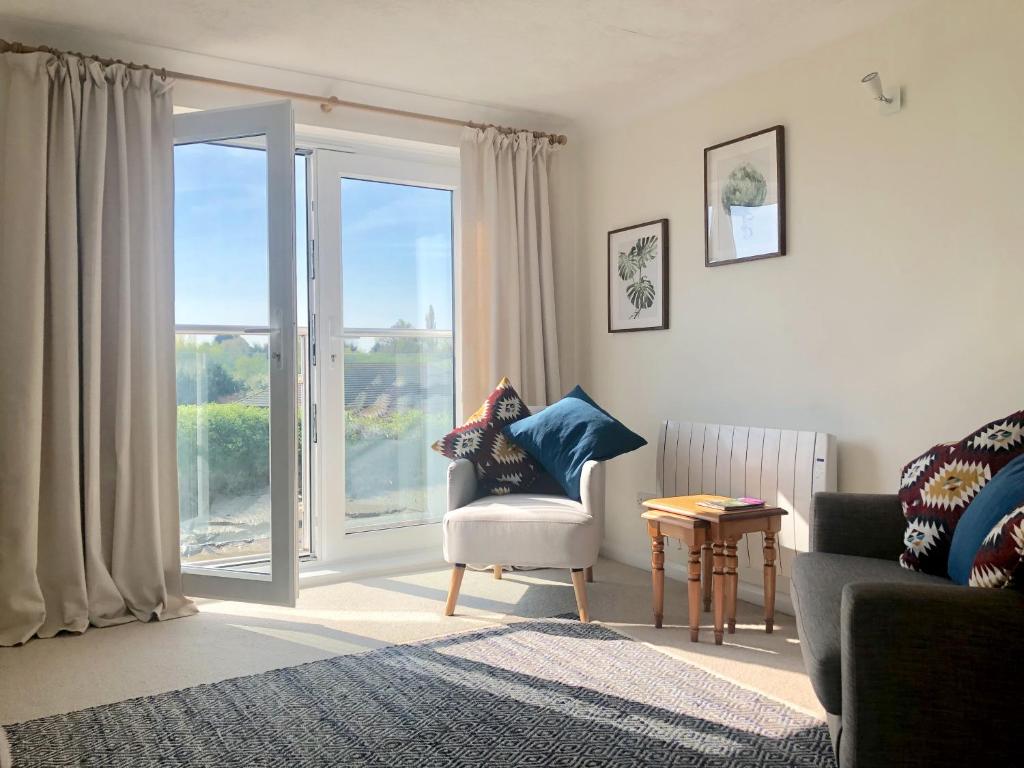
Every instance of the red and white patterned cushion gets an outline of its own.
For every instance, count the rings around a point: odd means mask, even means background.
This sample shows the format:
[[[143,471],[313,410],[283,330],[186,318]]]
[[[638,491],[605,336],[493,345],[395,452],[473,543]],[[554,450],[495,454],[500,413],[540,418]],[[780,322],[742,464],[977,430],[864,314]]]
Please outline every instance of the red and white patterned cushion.
[[[1010,587],[1020,587],[1024,573],[1024,504],[1009,512],[995,525],[984,539],[975,557],[970,574],[969,581],[970,586],[995,588]]]
[[[902,567],[946,577],[950,544],[957,524],[970,503],[995,474],[1014,458],[1024,452],[1024,411],[1019,411],[1009,416],[989,423],[957,442],[937,445],[907,464],[902,470],[899,497],[908,523],[904,541],[906,548],[900,559]]]
[[[466,458],[474,463],[479,482],[487,493],[494,495],[522,492],[534,488],[544,471],[524,450],[501,434],[503,427],[530,415],[528,408],[505,376],[477,411],[465,422],[434,443],[432,448],[450,459]]]

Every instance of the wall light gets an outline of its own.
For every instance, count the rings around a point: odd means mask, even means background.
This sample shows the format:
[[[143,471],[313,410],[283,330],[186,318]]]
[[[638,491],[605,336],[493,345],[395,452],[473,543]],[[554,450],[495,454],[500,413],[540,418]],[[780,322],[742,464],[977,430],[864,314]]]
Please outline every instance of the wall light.
[[[901,110],[901,102],[902,88],[898,86],[888,94],[884,91],[880,75],[876,72],[870,72],[862,78],[861,82],[868,90],[873,100],[879,104],[879,112],[884,115],[893,114]]]

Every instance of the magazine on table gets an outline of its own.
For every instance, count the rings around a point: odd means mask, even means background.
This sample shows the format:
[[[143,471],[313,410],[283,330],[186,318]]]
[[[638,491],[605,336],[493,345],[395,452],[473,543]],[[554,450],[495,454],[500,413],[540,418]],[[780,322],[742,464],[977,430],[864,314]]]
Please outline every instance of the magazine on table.
[[[740,497],[738,498],[732,498],[716,500],[706,500],[697,502],[698,506],[721,511],[733,511],[745,509],[750,509],[764,506],[764,500],[750,497]]]

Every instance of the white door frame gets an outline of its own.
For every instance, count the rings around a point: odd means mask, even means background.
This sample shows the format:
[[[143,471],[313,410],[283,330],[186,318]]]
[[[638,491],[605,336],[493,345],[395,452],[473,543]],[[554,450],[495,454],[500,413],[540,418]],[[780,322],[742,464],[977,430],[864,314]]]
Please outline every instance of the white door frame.
[[[336,565],[348,572],[371,569],[384,558],[397,567],[405,560],[425,560],[435,553],[438,562],[442,556],[440,522],[347,534],[345,527],[345,452],[342,285],[341,252],[341,178],[353,178],[449,190],[453,191],[453,336],[458,342],[458,273],[460,261],[459,217],[460,211],[458,156],[454,153],[425,156],[407,152],[389,152],[378,147],[350,149],[346,143],[345,151],[319,148],[313,151],[315,212],[315,275],[314,287],[319,354],[315,377],[317,400],[317,442],[314,448],[316,521],[320,524],[316,534],[318,562],[309,564],[310,571]],[[457,343],[452,346],[455,356],[455,403],[459,402],[458,390],[460,358]]]
[[[192,112],[174,115],[175,144],[234,140],[263,135],[266,141],[267,165],[269,324],[263,331],[269,334],[270,380],[271,574],[265,574],[188,565],[182,567],[184,591],[191,596],[294,606],[298,587],[298,561],[296,547],[296,332],[295,205],[294,172],[295,150],[293,109],[290,100],[256,105]]]

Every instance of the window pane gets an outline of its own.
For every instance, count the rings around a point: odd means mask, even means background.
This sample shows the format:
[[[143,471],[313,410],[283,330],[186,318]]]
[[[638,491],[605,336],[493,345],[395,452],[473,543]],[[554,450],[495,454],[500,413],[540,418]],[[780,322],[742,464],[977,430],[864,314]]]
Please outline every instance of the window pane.
[[[183,564],[252,569],[255,560],[261,573],[269,573],[271,522],[270,485],[270,383],[267,333],[245,333],[243,329],[268,325],[269,313],[267,174],[265,136],[232,143],[209,142],[175,146],[175,313],[178,326],[201,325],[211,330],[202,335],[181,327],[176,335],[177,427],[181,551]]]
[[[308,301],[309,285],[307,279],[308,256],[307,252],[308,242],[307,165],[307,156],[299,153],[295,160],[295,184],[296,218],[295,234],[296,238],[297,298],[297,317],[299,328],[305,328],[308,324]]]
[[[342,262],[345,329],[344,378],[346,430],[346,532],[439,520],[444,514],[447,460],[430,449],[431,444],[452,427],[454,412],[454,361],[452,331],[452,193],[448,190],[381,182],[341,179]]]
[[[295,161],[296,232],[296,246],[295,259],[297,274],[296,284],[297,366],[297,482],[298,547],[300,554],[311,554],[314,546],[311,521],[311,469],[307,456],[311,438],[307,426],[310,422],[309,401],[307,394],[311,373],[311,352],[309,326],[308,235],[307,175],[308,157],[304,154],[297,154]]]
[[[430,449],[431,444],[453,426],[453,347],[451,337],[359,337],[346,334],[344,359],[346,435],[346,531],[439,520],[445,509],[447,459]]]
[[[452,329],[452,193],[448,190],[343,178],[341,183],[344,322],[345,328],[383,328]]]
[[[268,322],[267,163],[264,137],[246,140],[246,146],[202,143],[175,146],[175,317],[178,324],[266,326]]]
[[[267,336],[263,334],[201,336],[178,333],[176,342],[179,499],[182,561],[186,564],[240,557],[269,557],[271,521],[270,492],[270,393]]]

